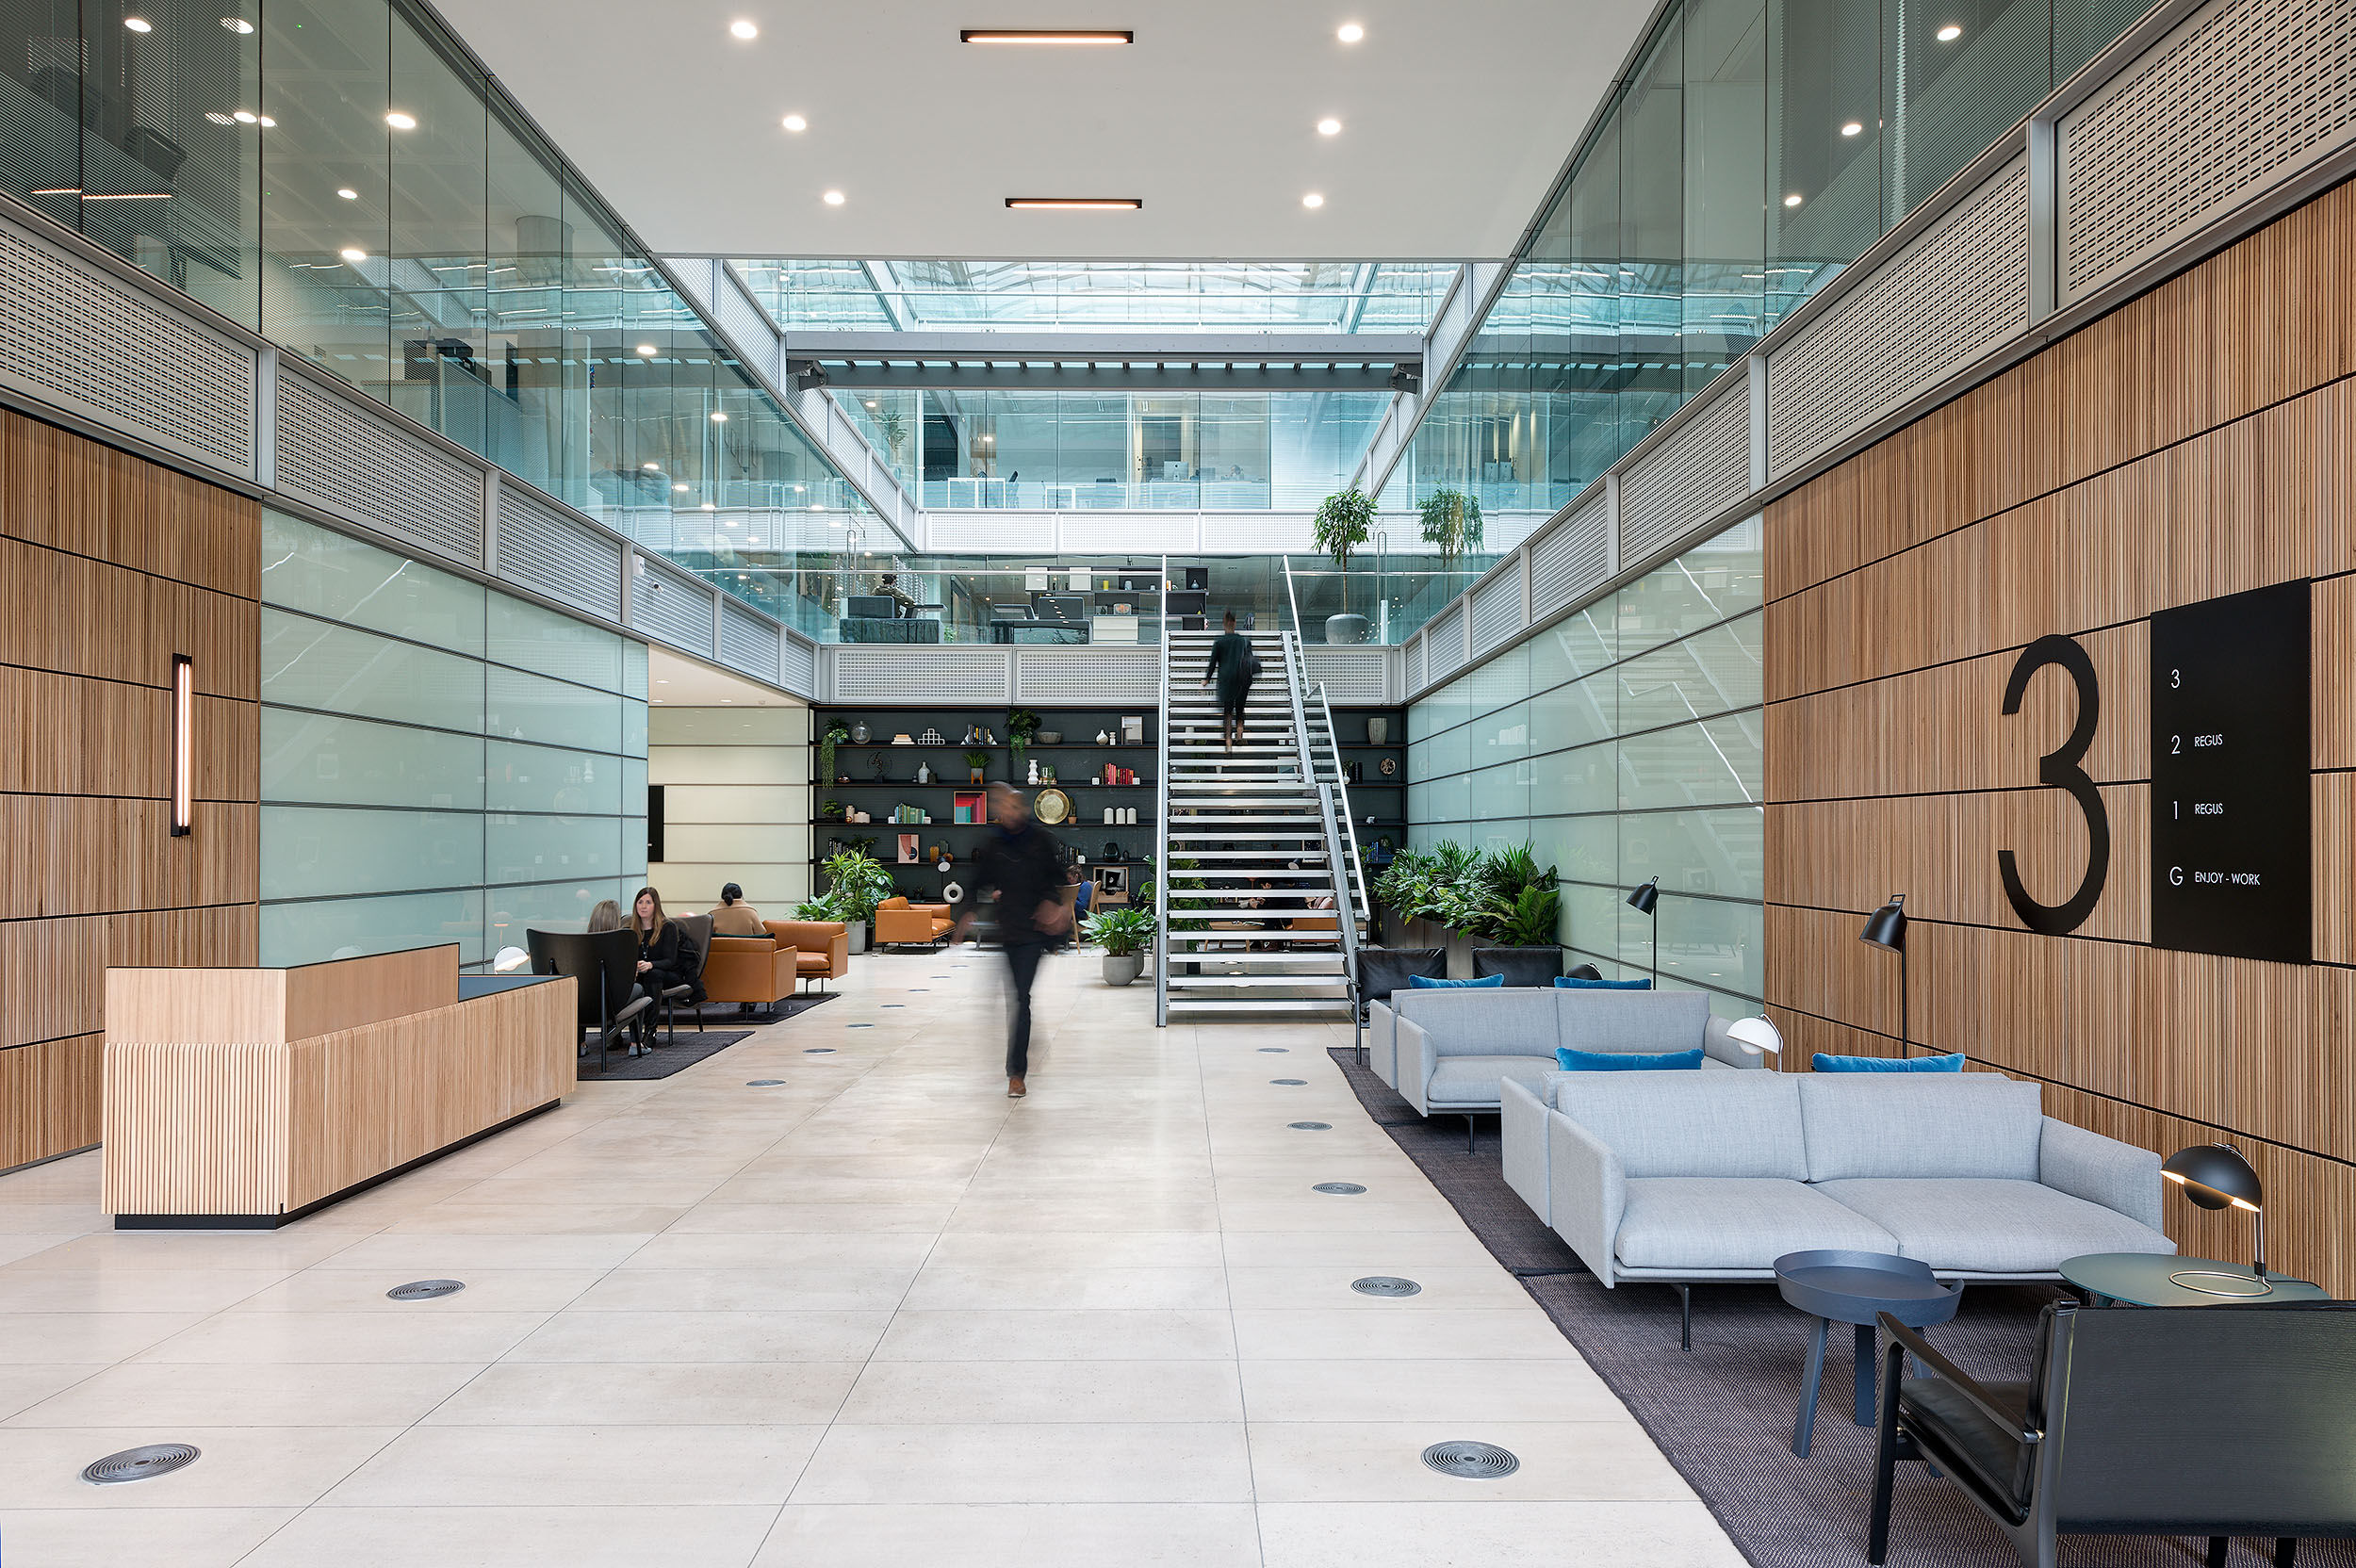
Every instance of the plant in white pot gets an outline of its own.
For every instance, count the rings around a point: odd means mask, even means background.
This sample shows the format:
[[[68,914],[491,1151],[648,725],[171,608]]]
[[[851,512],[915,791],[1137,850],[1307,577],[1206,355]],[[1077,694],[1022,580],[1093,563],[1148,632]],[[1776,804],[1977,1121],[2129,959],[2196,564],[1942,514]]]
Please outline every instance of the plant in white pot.
[[[1343,612],[1326,618],[1326,641],[1333,644],[1364,644],[1369,639],[1370,624],[1366,616],[1349,612],[1349,563],[1351,553],[1369,539],[1376,514],[1375,499],[1354,485],[1348,490],[1327,497],[1316,515],[1312,533],[1317,548],[1332,557],[1340,570]]]
[[[1104,949],[1104,977],[1108,986],[1125,986],[1137,980],[1142,972],[1145,950],[1150,947],[1155,936],[1155,918],[1151,908],[1132,905],[1111,907],[1090,915],[1082,924],[1083,938]]]
[[[1451,569],[1464,555],[1480,547],[1483,539],[1483,519],[1479,500],[1467,493],[1452,488],[1444,488],[1434,492],[1421,506],[1421,538],[1436,547],[1445,569]]]

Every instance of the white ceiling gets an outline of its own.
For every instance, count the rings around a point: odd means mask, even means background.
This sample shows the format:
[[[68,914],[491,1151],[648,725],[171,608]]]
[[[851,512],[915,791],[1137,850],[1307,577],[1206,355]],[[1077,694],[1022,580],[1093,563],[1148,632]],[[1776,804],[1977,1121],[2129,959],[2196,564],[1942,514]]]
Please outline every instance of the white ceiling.
[[[1349,260],[1497,258],[1511,251],[1652,11],[1651,0],[440,0],[441,12],[659,255]],[[959,43],[960,26],[1133,28],[1135,44],[1102,48],[988,47]],[[1074,214],[1006,210],[1006,196],[1141,197],[1142,212]],[[751,43],[728,34],[739,18],[762,29]],[[1345,21],[1366,29],[1354,46],[1335,38]],[[805,133],[780,128],[788,111],[807,117]],[[1331,139],[1314,128],[1327,115],[1345,122]]]
[[[740,707],[799,708],[808,706],[799,699],[759,685],[751,681],[703,663],[657,645],[649,645],[649,701],[671,707]]]

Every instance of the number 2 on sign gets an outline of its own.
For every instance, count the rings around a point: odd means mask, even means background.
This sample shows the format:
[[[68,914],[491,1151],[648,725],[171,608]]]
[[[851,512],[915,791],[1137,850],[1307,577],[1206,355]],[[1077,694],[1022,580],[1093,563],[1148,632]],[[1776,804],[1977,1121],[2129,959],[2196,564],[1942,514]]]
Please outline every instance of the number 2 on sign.
[[[2021,878],[2013,850],[1998,851],[1999,870],[2008,901],[2026,927],[2043,934],[2065,935],[2084,923],[2102,896],[2106,880],[2110,841],[2107,812],[2098,788],[2081,765],[2092,743],[2101,715],[2098,676],[2087,653],[2072,638],[2050,633],[2030,644],[2015,664],[2008,681],[2002,711],[2005,716],[2018,715],[2030,678],[2048,665],[2058,666],[2072,678],[2077,697],[2076,724],[2062,744],[2039,759],[2038,782],[2069,792],[2086,818],[2089,847],[2087,867],[2076,891],[2061,905],[2046,906],[2030,895]]]

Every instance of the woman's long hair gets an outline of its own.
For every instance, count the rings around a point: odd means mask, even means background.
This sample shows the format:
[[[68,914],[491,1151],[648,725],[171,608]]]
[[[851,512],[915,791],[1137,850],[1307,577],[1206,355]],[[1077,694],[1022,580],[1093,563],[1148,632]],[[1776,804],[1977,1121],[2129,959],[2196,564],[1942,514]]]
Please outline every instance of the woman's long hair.
[[[643,939],[650,940],[659,938],[667,922],[659,892],[651,887],[643,887],[631,901],[629,928],[640,933]],[[650,897],[653,902],[652,925],[641,927],[637,911],[638,900]]]
[[[590,933],[602,933],[623,929],[625,924],[620,905],[615,901],[608,899],[598,902],[592,909],[587,921],[586,930]]]

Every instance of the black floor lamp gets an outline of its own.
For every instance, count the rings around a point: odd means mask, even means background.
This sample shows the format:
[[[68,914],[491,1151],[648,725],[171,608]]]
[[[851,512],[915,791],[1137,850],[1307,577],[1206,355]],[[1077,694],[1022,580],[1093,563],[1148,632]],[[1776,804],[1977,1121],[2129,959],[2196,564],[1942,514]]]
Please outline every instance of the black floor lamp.
[[[1625,904],[1651,919],[1651,984],[1653,988],[1660,989],[1660,970],[1658,958],[1658,875],[1632,889],[1626,897]]]
[[[1907,1010],[1906,916],[1903,908],[1905,894],[1892,894],[1888,902],[1870,915],[1860,934],[1861,941],[1896,953],[1899,956],[1900,973],[1901,1054],[1905,1057],[1910,1051]]]

